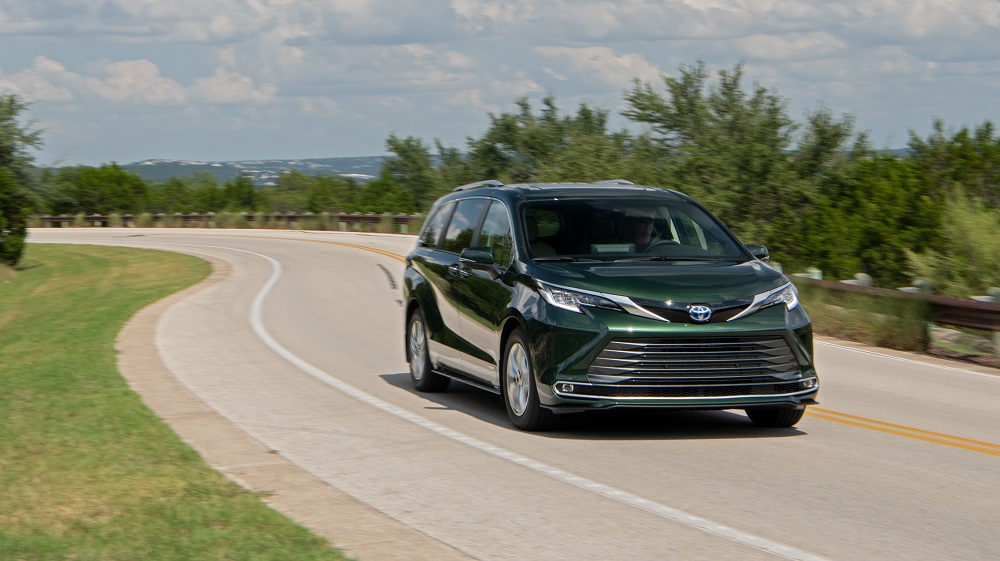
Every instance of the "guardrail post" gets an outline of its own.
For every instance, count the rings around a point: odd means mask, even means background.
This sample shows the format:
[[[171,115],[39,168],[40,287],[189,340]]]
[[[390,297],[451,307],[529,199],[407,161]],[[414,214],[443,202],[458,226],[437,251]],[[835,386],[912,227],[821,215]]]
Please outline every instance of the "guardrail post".
[[[818,280],[823,280],[823,275],[821,270],[817,268],[813,267],[808,269],[803,273],[795,273],[795,277],[796,276]]]

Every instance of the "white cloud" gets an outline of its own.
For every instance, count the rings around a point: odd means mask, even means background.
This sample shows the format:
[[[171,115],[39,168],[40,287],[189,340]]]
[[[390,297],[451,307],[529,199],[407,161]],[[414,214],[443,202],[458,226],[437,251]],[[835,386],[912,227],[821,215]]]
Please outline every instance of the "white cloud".
[[[188,97],[184,87],[177,82],[161,75],[156,64],[148,60],[140,59],[105,63],[103,70],[107,77],[90,76],[83,78],[83,83],[90,92],[107,100],[114,101],[126,101],[156,105],[163,104],[175,104],[184,102]],[[69,81],[76,81],[77,75],[65,73]]]
[[[25,69],[7,77],[0,75],[0,90],[7,90],[32,101],[55,102],[67,102],[72,100],[74,96],[70,88],[53,83],[50,76],[62,74],[65,70],[59,63],[45,57],[37,57],[34,66],[29,69]]]
[[[196,80],[190,91],[195,98],[214,103],[247,103],[258,104],[273,100],[278,88],[273,84],[264,84],[258,88],[250,78],[224,68],[218,67],[212,76]]]
[[[634,77],[646,81],[655,80],[661,74],[661,70],[649,62],[641,55],[633,53],[618,55],[611,47],[566,47],[542,46],[534,48],[536,52],[550,59],[562,60],[579,76],[590,76],[609,85],[623,87],[628,85]]]
[[[752,58],[782,60],[787,59],[807,59],[824,58],[837,53],[842,53],[848,46],[846,42],[826,32],[814,32],[810,33],[791,33],[783,35],[754,35],[733,40],[733,45],[748,57]]]
[[[68,70],[62,63],[40,55],[35,59],[33,67],[7,77],[0,84],[7,84],[9,89],[33,100],[53,102],[65,102],[80,97],[94,97],[113,102],[128,102],[141,105],[175,105],[194,100],[215,103],[244,103],[259,104],[272,100],[278,91],[274,84],[255,85],[252,79],[219,66],[211,76],[199,78],[189,88],[162,75],[158,66],[149,60],[141,59],[112,62],[103,61],[94,65],[94,75],[86,75]]]

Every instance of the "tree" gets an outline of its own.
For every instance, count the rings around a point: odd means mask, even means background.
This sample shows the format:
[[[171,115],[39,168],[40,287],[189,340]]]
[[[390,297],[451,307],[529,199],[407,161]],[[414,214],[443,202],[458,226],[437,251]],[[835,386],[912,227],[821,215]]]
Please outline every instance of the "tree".
[[[592,181],[619,177],[628,144],[625,133],[609,134],[607,128],[609,112],[592,108],[582,103],[575,114],[561,116],[554,97],[548,96],[542,100],[542,109],[536,114],[527,98],[520,98],[515,102],[518,110],[512,113],[490,114],[490,126],[482,138],[469,140],[465,168],[475,172],[467,175],[482,179],[497,179],[507,182],[560,181]]]
[[[360,203],[361,211],[375,213],[409,214],[414,212],[416,206],[413,194],[394,180],[393,176],[383,170],[379,179],[372,181],[363,188]]]
[[[963,187],[957,187],[946,197],[942,219],[942,234],[940,243],[921,252],[906,250],[914,276],[930,280],[935,291],[951,296],[964,298],[983,293],[989,288],[1000,286],[1000,212],[988,207],[982,200],[968,196]]]
[[[810,203],[808,194],[796,177],[788,156],[797,126],[787,115],[785,100],[766,88],[756,84],[749,93],[744,90],[742,65],[737,65],[733,71],[719,71],[717,83],[709,83],[709,73],[702,61],[693,67],[681,66],[679,77],[662,76],[665,92],[661,93],[651,84],[636,80],[624,97],[629,107],[622,113],[632,121],[649,125],[669,160],[668,185],[703,200],[709,208],[751,241],[767,242],[778,237],[772,226],[777,218],[800,212]]]
[[[13,266],[18,263],[23,253],[27,230],[26,216],[29,203],[28,188],[30,181],[29,171],[32,158],[28,150],[41,146],[41,131],[32,129],[32,123],[21,124],[20,115],[28,106],[13,94],[0,94],[0,262]]]
[[[422,212],[426,211],[440,194],[444,188],[438,180],[438,175],[434,169],[431,155],[428,147],[422,140],[414,137],[400,138],[392,134],[386,142],[387,150],[395,155],[384,162],[383,173],[388,173],[397,182],[412,193],[418,211]]]
[[[994,209],[1000,209],[1000,139],[992,122],[988,121],[970,131],[966,126],[948,134],[943,120],[935,119],[933,125],[933,130],[926,140],[919,138],[912,131],[909,146],[913,153],[913,159],[928,185],[933,189],[935,195],[943,197],[951,192],[957,186],[961,186],[968,195],[980,199]]]
[[[147,183],[137,174],[121,169],[115,162],[103,164],[98,168],[87,167],[82,170],[77,178],[77,199],[82,206],[81,212],[91,212],[99,214],[124,213],[138,213],[146,211],[149,203],[149,192]]]
[[[253,181],[249,176],[241,174],[237,177],[235,181],[226,183],[223,188],[223,193],[226,200],[225,209],[233,211],[243,211],[252,212],[256,211],[259,205],[259,196],[254,185]]]

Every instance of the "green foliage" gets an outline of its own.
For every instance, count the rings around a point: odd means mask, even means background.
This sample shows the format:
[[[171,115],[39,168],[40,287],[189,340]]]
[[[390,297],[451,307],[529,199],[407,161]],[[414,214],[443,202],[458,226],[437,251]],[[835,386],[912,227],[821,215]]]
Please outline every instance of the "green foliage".
[[[235,181],[226,183],[223,188],[223,195],[226,201],[225,209],[232,211],[247,211],[252,212],[257,210],[260,198],[254,185],[252,179],[244,175],[240,175]]]
[[[893,298],[871,296],[867,294],[830,290],[791,278],[796,284],[802,304],[808,309],[815,330],[827,335],[858,341],[877,346],[902,350],[925,351],[928,343],[927,321],[928,313],[927,304],[924,300],[908,297],[904,292]]]
[[[923,252],[906,249],[906,254],[911,266],[910,272],[916,277],[930,280],[935,291],[949,296],[964,297],[983,294],[990,288],[1000,286],[1000,210],[991,208],[978,198],[970,198],[960,186],[954,189],[946,198],[942,220],[940,242]]]
[[[0,167],[0,264],[13,267],[19,262],[24,250],[25,240],[27,235],[26,212],[25,213],[26,198],[13,178],[14,174],[10,173],[7,169]]]
[[[575,115],[561,115],[552,96],[543,99],[541,109],[536,115],[527,97],[516,100],[517,112],[490,115],[490,127],[481,138],[468,140],[467,170],[476,172],[476,177],[469,180],[496,178],[506,182],[554,181],[592,181],[616,177],[623,155],[623,141],[625,137],[612,135],[607,132],[608,112],[591,108],[582,103]]]
[[[360,212],[375,213],[411,214],[415,212],[416,204],[414,194],[401,185],[387,172],[383,172],[380,178],[369,183],[364,189],[360,198]]]
[[[123,170],[115,163],[102,165],[98,168],[83,168],[77,179],[77,198],[81,211],[104,215],[114,213],[140,213],[148,207],[148,188],[144,180],[136,174]]]
[[[386,149],[395,155],[385,161],[383,168],[383,177],[387,174],[406,189],[412,193],[417,210],[426,211],[437,197],[442,193],[441,186],[437,179],[438,175],[433,166],[432,160],[429,149],[423,141],[414,137],[400,138],[392,134],[386,142]]]
[[[933,123],[933,131],[926,140],[918,137],[912,132],[909,146],[914,153],[913,160],[935,195],[945,195],[955,186],[962,186],[968,195],[981,200],[994,209],[1000,208],[1000,139],[992,122],[987,121],[972,131],[964,127],[948,135],[942,120],[936,118]]]
[[[786,102],[776,94],[757,84],[749,95],[744,89],[742,66],[737,65],[733,71],[719,71],[717,82],[711,83],[704,63],[699,62],[695,67],[681,67],[679,77],[663,76],[665,92],[661,93],[651,84],[636,81],[624,97],[629,105],[623,114],[635,122],[648,125],[669,156],[667,185],[700,199],[716,214],[750,241],[769,242],[777,237],[770,227],[777,220],[781,225],[780,230],[787,231],[787,220],[811,205],[813,194],[808,183],[798,181],[788,153],[797,125],[786,115]]]
[[[316,214],[327,212],[341,212],[346,213],[357,212],[359,206],[360,186],[352,179],[335,176],[311,176],[291,169],[281,174],[274,187],[267,187],[261,190],[263,209],[270,212],[293,213],[310,212]]]
[[[41,143],[41,131],[31,129],[32,123],[24,124],[20,123],[21,115],[28,106],[16,96],[7,94],[0,94],[0,264],[15,266],[22,256],[27,232],[27,217],[30,212],[31,198],[29,167],[32,159],[28,149],[40,147]]]

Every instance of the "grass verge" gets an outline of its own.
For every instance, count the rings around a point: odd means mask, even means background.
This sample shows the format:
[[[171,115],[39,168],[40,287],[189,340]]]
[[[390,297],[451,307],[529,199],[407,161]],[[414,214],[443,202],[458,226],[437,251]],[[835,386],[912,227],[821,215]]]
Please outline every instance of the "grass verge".
[[[865,343],[876,346],[909,351],[924,351],[928,346],[927,304],[919,299],[895,298],[881,298],[859,293],[836,291],[804,283],[797,283],[800,299],[811,318],[816,333]]]
[[[264,504],[258,495],[236,485],[211,468],[142,403],[117,372],[114,341],[125,322],[142,307],[208,276],[208,264],[192,257],[156,251],[84,246],[29,245],[19,271],[0,280],[0,513],[0,560],[145,560],[150,561],[229,560],[252,561],[342,560],[347,558],[327,543]]]

